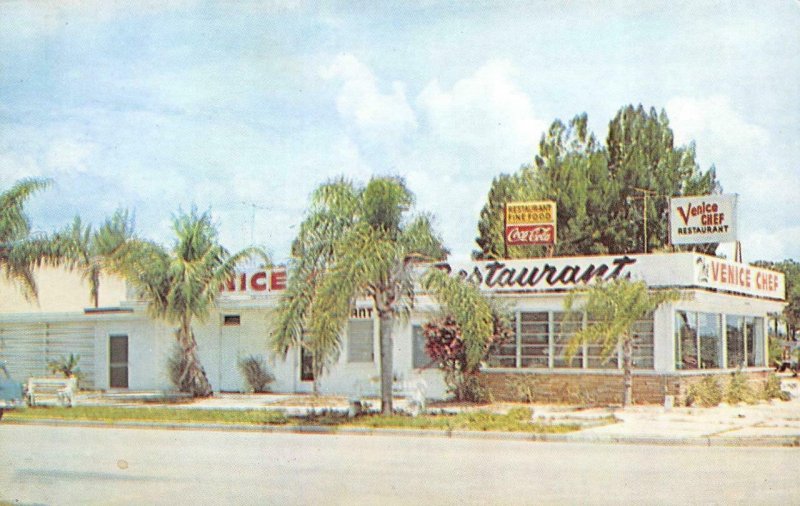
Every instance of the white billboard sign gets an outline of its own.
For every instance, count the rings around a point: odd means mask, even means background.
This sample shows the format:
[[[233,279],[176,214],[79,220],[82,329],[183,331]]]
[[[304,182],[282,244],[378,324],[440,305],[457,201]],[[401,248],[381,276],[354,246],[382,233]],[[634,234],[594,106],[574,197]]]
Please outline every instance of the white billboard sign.
[[[733,242],[737,240],[736,227],[736,195],[707,195],[692,197],[674,197],[670,199],[670,238],[672,244],[687,244]]]

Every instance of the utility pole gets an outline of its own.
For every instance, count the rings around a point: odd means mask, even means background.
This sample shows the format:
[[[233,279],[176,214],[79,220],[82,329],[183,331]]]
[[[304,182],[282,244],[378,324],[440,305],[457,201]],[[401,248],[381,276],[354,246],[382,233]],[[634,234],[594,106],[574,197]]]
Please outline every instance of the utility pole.
[[[268,210],[270,207],[258,205],[254,202],[250,201],[241,201],[242,204],[247,205],[251,207],[251,224],[250,222],[251,228],[251,238],[250,245],[252,246],[254,243],[254,229],[255,217],[256,209],[263,210]]]

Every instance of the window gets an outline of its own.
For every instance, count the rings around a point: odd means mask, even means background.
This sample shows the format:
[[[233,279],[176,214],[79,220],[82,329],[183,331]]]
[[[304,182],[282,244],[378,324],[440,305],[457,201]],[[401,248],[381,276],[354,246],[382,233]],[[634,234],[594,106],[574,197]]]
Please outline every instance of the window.
[[[517,347],[520,353],[520,367],[548,367],[549,347],[549,314],[545,312],[523,312],[518,314],[519,324],[517,336],[517,343],[510,343],[502,347],[506,353],[513,351],[512,357],[516,358]],[[511,361],[507,366],[516,367],[516,361]]]
[[[570,318],[567,313],[559,312],[554,312],[552,315],[553,367],[562,368],[581,368],[583,354],[581,347],[568,362],[566,354],[568,345],[571,338],[576,332],[582,328],[582,317],[574,315]]]
[[[421,325],[412,325],[413,350],[412,365],[415,369],[429,366],[432,362],[432,360],[426,351],[425,346],[426,340],[423,333],[423,329]]]
[[[619,353],[611,353],[609,357],[602,358],[602,345],[590,344],[580,347],[569,361],[566,355],[568,344],[575,332],[584,327],[585,315],[574,315],[567,317],[566,313],[558,311],[523,312],[517,313],[515,338],[491,348],[487,362],[489,367],[526,368],[618,368],[619,360]],[[649,314],[644,318],[636,322],[633,327],[634,339],[634,369],[652,369],[654,365],[653,315]],[[593,323],[589,317],[587,324]]]
[[[747,366],[765,366],[764,347],[764,319],[760,317],[745,317],[745,340],[746,346]]]
[[[633,330],[633,369],[654,369],[654,318],[653,313],[649,313],[642,319],[634,323]]]
[[[700,360],[701,368],[705,369],[722,367],[721,361],[722,353],[722,338],[720,320],[720,315],[707,313],[698,313],[698,334],[700,345]]]
[[[237,326],[241,324],[241,322],[240,315],[224,315],[223,320],[223,325],[228,326]]]
[[[598,343],[587,343],[585,348],[587,357],[587,367],[592,369],[613,368],[617,368],[618,364],[619,358],[617,353],[611,353],[604,357],[603,354],[603,345]],[[587,325],[595,324],[596,319],[591,315],[587,315]]]
[[[726,320],[727,352],[727,367],[732,368],[736,368],[745,365],[744,321],[744,317],[740,316],[727,315]]]
[[[350,320],[348,324],[347,339],[348,337],[348,362],[353,363],[369,362],[370,363],[374,362],[373,320]]]
[[[695,312],[679,311],[675,311],[675,341],[676,339],[675,352],[676,368],[685,370],[690,369],[697,369],[699,364],[697,356],[697,316]]]

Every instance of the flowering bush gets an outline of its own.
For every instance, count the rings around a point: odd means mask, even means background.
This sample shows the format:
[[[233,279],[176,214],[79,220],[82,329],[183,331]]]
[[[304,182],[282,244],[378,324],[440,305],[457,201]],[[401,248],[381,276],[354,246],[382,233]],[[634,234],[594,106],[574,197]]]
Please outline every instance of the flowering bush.
[[[489,400],[489,393],[481,384],[477,377],[480,369],[480,362],[471,364],[467,356],[467,349],[470,344],[465,342],[462,336],[461,329],[452,316],[448,315],[427,323],[423,327],[423,334],[426,340],[425,348],[427,353],[439,366],[443,370],[445,382],[457,401],[484,402]],[[494,333],[489,336],[485,336],[481,343],[471,343],[481,346],[484,358],[492,347],[499,344],[512,337],[512,330],[502,322],[499,316],[494,316]]]

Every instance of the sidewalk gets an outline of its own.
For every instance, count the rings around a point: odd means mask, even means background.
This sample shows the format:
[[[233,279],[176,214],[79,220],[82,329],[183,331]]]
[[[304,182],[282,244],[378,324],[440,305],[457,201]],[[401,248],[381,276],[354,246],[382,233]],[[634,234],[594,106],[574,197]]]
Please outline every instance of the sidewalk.
[[[793,397],[788,401],[773,401],[750,405],[729,406],[724,404],[711,408],[688,407],[634,406],[624,410],[618,407],[608,407],[584,409],[560,405],[532,405],[501,403],[482,406],[447,406],[428,408],[432,411],[485,410],[505,411],[514,406],[526,406],[532,408],[534,420],[582,424],[583,429],[572,433],[553,435],[537,435],[513,433],[446,434],[453,436],[608,443],[702,445],[800,446],[800,381],[793,378],[783,378],[784,387]],[[162,406],[185,409],[225,409],[232,410],[253,409],[280,410],[291,416],[303,416],[313,412],[347,412],[349,406],[347,397],[299,395],[295,394],[221,394],[211,398],[175,403],[175,399],[164,398],[159,402],[159,393],[127,393],[80,396],[78,405],[141,406],[144,402],[151,406]],[[372,430],[340,428],[336,433],[382,433]],[[600,425],[598,421],[611,415],[617,417],[618,423]],[[421,431],[401,429],[386,432],[418,435]],[[405,405],[405,399],[396,399],[396,407],[402,409]],[[372,405],[376,408],[380,403],[375,399]]]

